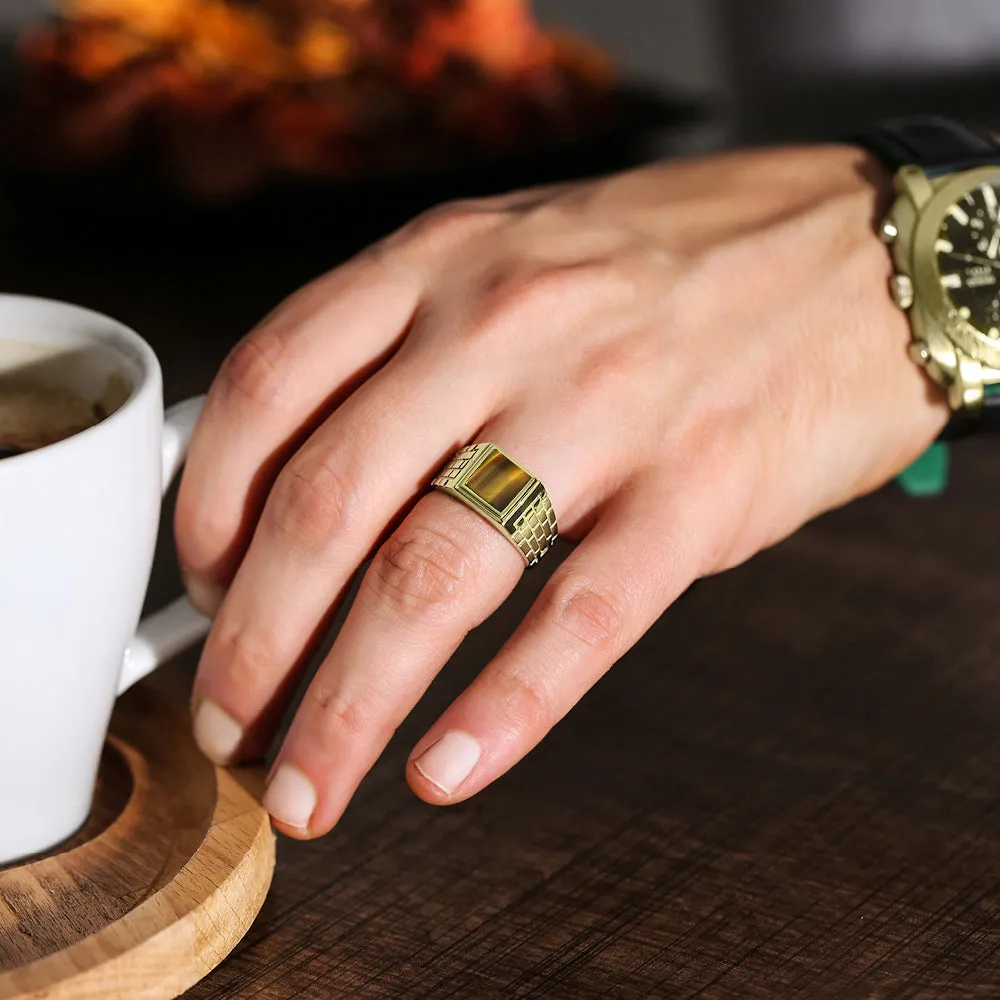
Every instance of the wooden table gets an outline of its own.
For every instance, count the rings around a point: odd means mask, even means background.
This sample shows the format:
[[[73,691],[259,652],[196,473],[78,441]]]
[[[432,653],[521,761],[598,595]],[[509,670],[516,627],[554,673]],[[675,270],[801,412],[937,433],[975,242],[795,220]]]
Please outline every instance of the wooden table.
[[[700,583],[672,609],[532,756],[473,802],[438,810],[416,801],[403,782],[403,762],[415,739],[500,645],[558,559],[550,556],[501,612],[471,637],[371,773],[338,829],[318,843],[281,842],[273,891],[257,923],[235,955],[188,995],[195,1000],[297,1000],[423,998],[466,1000],[636,998],[995,998],[1000,989],[1000,533],[990,514],[1000,492],[1000,458],[995,440],[956,446],[953,487],[941,500],[910,501],[891,488],[821,520],[739,570]],[[205,387],[230,343],[284,292],[336,261],[339,250],[319,247],[297,257],[290,243],[276,255],[194,254],[134,252],[125,238],[118,255],[87,253],[88,232],[69,245],[42,239],[29,253],[19,238],[0,248],[2,287],[84,301],[130,321],[152,341],[163,361],[170,401]],[[177,586],[165,532],[150,600],[156,604]]]

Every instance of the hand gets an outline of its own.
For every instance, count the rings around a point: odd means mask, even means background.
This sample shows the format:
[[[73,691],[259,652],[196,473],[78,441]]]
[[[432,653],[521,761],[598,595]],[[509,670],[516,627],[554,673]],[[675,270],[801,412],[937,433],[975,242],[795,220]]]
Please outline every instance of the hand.
[[[416,745],[406,771],[414,792],[431,803],[451,803],[474,795],[524,756],[695,578],[736,565],[819,513],[881,485],[921,452],[947,420],[944,400],[908,358],[909,327],[886,293],[891,261],[873,231],[891,184],[860,150],[833,146],[737,154],[657,166],[613,178],[451,206],[435,211],[296,294],[235,349],[212,387],[181,488],[177,514],[178,547],[195,602],[216,615],[195,686],[196,734],[208,755],[223,762],[259,755],[267,745],[303,662],[360,565],[373,556],[345,624],[305,696],[278,757],[265,801],[283,831],[304,838],[330,830],[394,730],[467,634],[505,600],[523,570],[523,560],[505,536],[460,503],[426,486],[452,454],[470,441],[494,441],[546,484],[564,536],[580,543],[555,570],[534,607],[499,654]]]

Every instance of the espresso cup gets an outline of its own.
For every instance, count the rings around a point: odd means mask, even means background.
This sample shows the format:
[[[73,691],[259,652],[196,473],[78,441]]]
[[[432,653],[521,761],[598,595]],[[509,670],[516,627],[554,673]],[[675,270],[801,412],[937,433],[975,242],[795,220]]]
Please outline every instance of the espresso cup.
[[[163,413],[161,370],[154,352],[137,334],[110,318],[69,304],[0,294],[0,392],[15,379],[73,393],[111,412],[98,422],[58,442],[0,460],[0,865],[51,849],[79,829],[88,817],[104,740],[116,697],[160,664],[206,635],[209,623],[184,598],[138,623],[151,571],[163,494],[183,461],[203,400],[194,398]]]

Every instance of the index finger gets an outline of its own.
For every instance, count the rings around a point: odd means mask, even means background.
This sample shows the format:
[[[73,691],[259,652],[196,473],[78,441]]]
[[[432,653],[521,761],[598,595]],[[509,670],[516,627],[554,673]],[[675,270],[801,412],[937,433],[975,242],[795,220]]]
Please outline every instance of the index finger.
[[[175,532],[178,555],[190,596],[203,611],[213,615],[245,551],[271,485],[286,458],[349,391],[388,358],[405,335],[429,281],[449,250],[492,225],[510,197],[449,204],[426,213],[395,235],[295,294],[235,348],[211,388],[190,452],[176,507]]]
[[[205,611],[213,614],[224,585],[236,570],[274,478],[291,451],[355,383],[380,364],[408,326],[423,286],[419,269],[401,255],[367,253],[296,293],[231,352],[214,382],[193,439],[178,498],[175,531],[178,554],[192,599]]]

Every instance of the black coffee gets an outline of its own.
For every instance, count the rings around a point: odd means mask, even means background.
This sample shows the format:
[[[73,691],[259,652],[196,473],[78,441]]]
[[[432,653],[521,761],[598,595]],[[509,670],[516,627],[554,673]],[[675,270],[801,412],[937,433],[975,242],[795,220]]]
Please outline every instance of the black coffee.
[[[61,441],[97,423],[107,415],[102,404],[88,402],[70,390],[62,387],[24,386],[20,387],[0,386],[0,459],[7,458]]]

